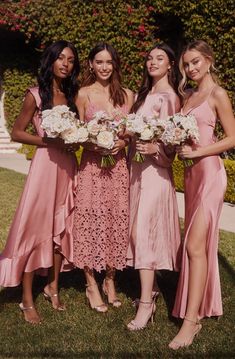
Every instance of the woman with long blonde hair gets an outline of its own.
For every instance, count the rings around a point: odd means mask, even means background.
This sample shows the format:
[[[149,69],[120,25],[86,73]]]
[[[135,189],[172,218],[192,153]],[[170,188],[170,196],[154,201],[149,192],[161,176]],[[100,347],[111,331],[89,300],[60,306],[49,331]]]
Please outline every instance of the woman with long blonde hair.
[[[222,303],[217,253],[219,234],[218,223],[223,203],[224,195],[226,188],[226,175],[223,163],[218,154],[235,147],[235,122],[230,101],[226,91],[216,83],[214,71],[214,55],[209,45],[201,40],[190,43],[183,51],[180,60],[180,70],[183,77],[179,89],[184,99],[183,106],[181,110],[182,114],[191,114],[195,116],[200,134],[200,144],[195,146],[183,145],[177,150],[180,157],[184,159],[192,159],[194,163],[191,167],[186,167],[184,176],[185,180],[185,234],[181,270],[173,313],[175,317],[183,318],[183,323],[178,333],[168,346],[175,350],[192,344],[194,338],[203,327],[199,322],[200,318],[222,315]],[[219,120],[225,132],[225,137],[218,142],[215,137],[214,131],[217,120]],[[184,90],[188,79],[193,80],[197,87],[188,91]]]

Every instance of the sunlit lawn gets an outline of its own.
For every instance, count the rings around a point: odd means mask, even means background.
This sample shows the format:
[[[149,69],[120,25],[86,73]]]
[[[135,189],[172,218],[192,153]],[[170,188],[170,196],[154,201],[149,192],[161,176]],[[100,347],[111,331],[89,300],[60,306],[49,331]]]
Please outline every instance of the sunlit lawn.
[[[78,270],[61,275],[61,296],[68,308],[66,312],[56,312],[51,308],[49,303],[45,301],[41,293],[45,279],[37,278],[35,282],[36,305],[43,318],[43,323],[38,326],[32,326],[24,322],[18,306],[21,296],[21,288],[2,289],[0,293],[0,309],[1,313],[0,328],[0,358],[38,358],[145,358],[157,358],[161,359],[182,358],[218,358],[222,359],[235,357],[234,336],[234,325],[235,315],[234,296],[235,235],[227,232],[221,232],[220,251],[219,255],[223,297],[224,315],[220,320],[210,319],[202,321],[203,327],[202,331],[192,346],[176,353],[168,350],[167,345],[177,331],[177,324],[170,318],[169,313],[173,300],[173,293],[176,276],[166,272],[157,274],[163,293],[157,303],[157,312],[153,326],[150,323],[144,331],[133,333],[128,332],[125,324],[134,317],[134,309],[131,303],[133,298],[139,294],[139,284],[137,274],[130,269],[118,274],[117,281],[118,292],[124,304],[118,309],[110,308],[107,314],[99,314],[91,310],[87,305],[85,300],[84,279],[82,272]],[[3,248],[11,221],[26,177],[18,173],[0,168],[0,196],[1,200],[0,217],[0,248]],[[103,273],[97,277],[101,283]]]

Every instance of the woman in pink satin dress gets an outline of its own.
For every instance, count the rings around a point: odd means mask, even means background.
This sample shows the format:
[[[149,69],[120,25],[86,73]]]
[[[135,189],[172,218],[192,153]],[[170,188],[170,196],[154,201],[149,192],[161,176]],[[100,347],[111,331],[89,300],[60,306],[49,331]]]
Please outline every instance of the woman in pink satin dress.
[[[200,134],[200,143],[196,146],[181,146],[177,151],[182,158],[192,158],[194,163],[191,167],[186,167],[185,172],[185,235],[181,270],[176,297],[173,315],[184,319],[181,329],[168,346],[175,350],[182,347],[189,346],[202,327],[198,320],[204,317],[218,316],[222,315],[222,303],[217,254],[219,234],[218,223],[223,203],[224,194],[226,189],[226,175],[223,163],[219,156],[221,152],[231,149],[235,146],[235,122],[230,101],[225,90],[217,85],[214,73],[214,59],[212,50],[206,42],[199,40],[191,43],[183,50],[180,61],[180,70],[183,76],[179,89],[184,98],[184,103],[181,114],[191,114],[195,116]],[[217,142],[214,136],[214,129],[218,118],[225,131],[225,138]],[[192,90],[185,92],[186,78],[194,81],[197,87]]]
[[[144,143],[136,142],[136,149],[146,157],[143,163],[131,162],[130,190],[130,242],[127,255],[127,265],[139,269],[141,285],[141,295],[137,312],[135,318],[126,326],[131,331],[144,329],[155,311],[155,305],[156,293],[153,293],[155,270],[178,270],[180,246],[180,232],[178,210],[172,174],[172,162],[175,155],[161,144],[148,142]],[[138,114],[150,116],[157,112],[159,118],[164,119],[178,111],[180,106],[179,99],[174,90],[174,53],[170,47],[164,43],[156,46],[149,52],[145,60],[143,82],[132,110]]]
[[[32,290],[32,286],[35,270],[42,274],[49,268],[48,277],[48,283],[44,289],[44,295],[51,303],[54,309],[59,310],[65,309],[58,296],[58,279],[60,270],[68,270],[73,268],[72,243],[73,209],[74,209],[73,194],[75,190],[77,166],[75,154],[67,152],[62,140],[46,137],[44,132],[40,126],[41,122],[41,111],[57,105],[68,105],[72,111],[77,111],[74,101],[78,90],[77,77],[80,69],[77,52],[72,43],[62,40],[54,43],[47,48],[43,55],[38,79],[39,87],[31,88],[27,91],[21,111],[14,125],[12,133],[12,139],[18,142],[35,145],[37,149],[31,164],[22,195],[12,223],[5,248],[0,257],[0,286],[7,287],[18,286],[22,281],[23,289],[22,300],[20,307],[27,322],[37,324],[41,322],[41,318],[34,305]],[[26,133],[26,127],[32,121],[37,135]]]
[[[84,269],[86,280],[86,296],[92,309],[102,313],[107,311],[108,307],[102,300],[95,277],[94,271],[107,270],[102,287],[103,293],[107,295],[108,303],[116,307],[120,306],[121,302],[117,297],[114,283],[115,269],[122,270],[126,265],[126,255],[128,240],[129,206],[129,176],[127,167],[125,149],[126,143],[123,139],[119,138],[111,152],[115,159],[116,163],[112,168],[101,168],[101,156],[108,151],[91,144],[84,144],[84,149],[78,175],[78,185],[76,193],[74,223],[74,264],[79,268]],[[77,102],[80,118],[89,122],[95,112],[104,111],[111,117],[119,112],[120,117],[125,115],[133,104],[133,95],[131,91],[122,87],[120,76],[120,61],[117,52],[111,45],[104,43],[98,43],[90,52],[88,59],[88,69],[84,76],[83,86],[79,92]]]

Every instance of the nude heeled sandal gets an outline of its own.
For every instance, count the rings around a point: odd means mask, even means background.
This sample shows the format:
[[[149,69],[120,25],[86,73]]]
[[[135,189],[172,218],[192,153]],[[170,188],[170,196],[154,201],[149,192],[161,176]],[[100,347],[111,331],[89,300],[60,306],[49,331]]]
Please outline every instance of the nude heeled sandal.
[[[137,321],[133,320],[127,325],[127,329],[131,331],[137,331],[142,330],[146,328],[149,321],[151,321],[152,324],[154,320],[155,311],[156,311],[155,299],[150,302],[144,302],[140,300],[139,303],[139,304],[148,305],[150,310],[149,313],[149,314],[145,319],[145,323],[142,325],[140,325]]]
[[[22,313],[24,314],[24,312],[32,310],[36,310],[34,306],[30,306],[26,307],[22,304],[24,303],[22,301],[19,305],[19,307]],[[24,316],[26,322],[30,323],[31,324],[41,324],[41,320],[39,316],[37,319],[33,320],[34,319],[30,320],[29,320]]]
[[[44,297],[44,298],[52,304],[53,309],[60,311],[65,311],[66,309],[65,305],[63,304],[59,304],[58,306],[54,307],[53,305],[52,298],[54,297],[58,297],[58,293],[50,294],[45,292],[45,288],[43,293]]]
[[[86,284],[86,297],[89,305],[91,309],[93,309],[99,313],[104,313],[108,311],[108,308],[106,304],[105,303],[99,304],[101,305],[93,306],[91,305],[90,296],[88,288],[90,287],[94,287],[94,286],[98,287],[97,283],[96,283],[89,285],[90,284]]]
[[[202,325],[197,321],[192,320],[185,317],[184,320],[185,320],[194,324],[196,328],[194,332],[187,340],[183,342],[179,342],[179,341],[173,339],[170,343],[169,346],[170,349],[177,350],[181,348],[187,347],[191,345],[192,344],[194,339],[199,333],[202,328]]]
[[[116,308],[120,307],[122,304],[122,302],[117,298],[115,298],[111,303],[108,299],[108,305],[109,304]],[[108,293],[106,285],[106,280],[104,279],[102,286],[103,294],[108,298]]]

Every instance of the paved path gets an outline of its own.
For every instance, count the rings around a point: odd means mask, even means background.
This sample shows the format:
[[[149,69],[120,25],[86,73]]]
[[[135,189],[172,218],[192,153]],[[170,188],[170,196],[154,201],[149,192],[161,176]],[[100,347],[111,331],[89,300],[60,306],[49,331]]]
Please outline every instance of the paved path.
[[[24,155],[20,154],[0,154],[0,167],[11,169],[24,174],[28,173],[30,162],[26,160]],[[224,202],[221,216],[219,225],[221,229],[229,231],[235,233],[235,205],[228,203]],[[179,214],[182,219],[184,216],[184,194],[177,192],[177,198],[179,210]]]

